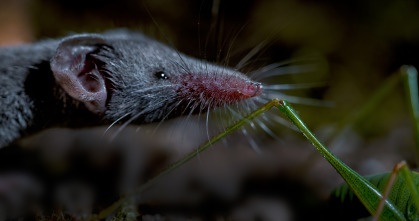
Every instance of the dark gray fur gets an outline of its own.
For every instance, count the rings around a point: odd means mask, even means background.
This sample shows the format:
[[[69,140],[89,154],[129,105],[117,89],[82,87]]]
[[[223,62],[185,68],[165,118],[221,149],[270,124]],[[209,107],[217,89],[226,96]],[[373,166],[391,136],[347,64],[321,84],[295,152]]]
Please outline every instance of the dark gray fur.
[[[71,115],[75,114],[79,108],[81,113],[89,114],[84,108],[80,108],[81,104],[67,96],[63,90],[56,84],[53,75],[51,71],[49,62],[54,54],[59,42],[58,40],[47,40],[34,44],[0,49],[0,147],[4,146],[20,137],[37,131],[50,126],[61,124],[70,126],[73,119]]]
[[[180,54],[175,50],[149,38],[139,33],[121,30],[108,32],[101,34],[84,34],[72,36],[56,40],[47,40],[32,44],[0,49],[0,147],[4,146],[25,135],[53,126],[61,126],[76,127],[103,124],[108,124],[126,115],[125,120],[135,117],[135,123],[143,123],[159,121],[168,117],[173,117],[209,106],[212,100],[201,100],[197,99],[202,93],[191,97],[179,96],[178,90],[186,82],[182,81],[183,76],[200,75],[203,79],[209,76],[221,79],[220,83],[231,78],[235,78],[248,81],[247,77],[235,71],[217,66]],[[69,94],[73,86],[64,87],[62,83],[57,81],[57,74],[51,66],[61,68],[59,48],[67,44],[76,48],[71,52],[78,53],[77,47],[80,43],[80,50],[87,50],[86,56],[91,68],[97,68],[100,73],[99,78],[104,77],[106,85],[106,100],[95,101],[96,98]],[[164,73],[170,80],[159,79],[156,73]],[[189,88],[192,94],[197,92],[192,92],[197,88]],[[80,68],[80,64],[76,64],[75,68]],[[206,106],[202,106],[202,102],[207,102]]]

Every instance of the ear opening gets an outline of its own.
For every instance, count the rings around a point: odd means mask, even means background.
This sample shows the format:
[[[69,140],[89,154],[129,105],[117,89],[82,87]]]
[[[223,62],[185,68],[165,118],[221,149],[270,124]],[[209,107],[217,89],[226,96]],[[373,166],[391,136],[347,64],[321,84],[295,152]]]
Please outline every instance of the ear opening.
[[[84,103],[89,110],[94,113],[101,114],[106,111],[106,107],[108,91],[106,87],[106,80],[104,75],[100,71],[94,59],[88,55],[100,49],[101,45],[108,45],[104,39],[99,36],[87,34],[64,39],[57,48],[56,53],[51,62],[51,68],[57,83],[73,98]]]

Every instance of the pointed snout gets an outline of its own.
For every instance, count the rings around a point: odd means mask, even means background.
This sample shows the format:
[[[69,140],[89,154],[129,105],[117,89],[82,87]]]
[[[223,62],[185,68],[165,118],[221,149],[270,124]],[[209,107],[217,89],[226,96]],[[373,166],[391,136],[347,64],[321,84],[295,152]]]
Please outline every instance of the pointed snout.
[[[253,97],[258,96],[262,94],[263,87],[261,83],[257,82],[249,81],[247,82],[247,86],[240,91],[242,94],[249,97]]]

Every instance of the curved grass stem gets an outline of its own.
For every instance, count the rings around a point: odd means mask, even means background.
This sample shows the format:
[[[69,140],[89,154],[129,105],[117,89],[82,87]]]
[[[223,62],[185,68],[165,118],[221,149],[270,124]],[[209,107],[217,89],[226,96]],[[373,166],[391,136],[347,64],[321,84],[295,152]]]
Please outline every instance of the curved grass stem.
[[[161,172],[156,176],[149,180],[144,184],[139,187],[132,193],[124,197],[122,197],[111,205],[100,212],[97,216],[98,219],[103,219],[111,214],[118,208],[122,205],[122,203],[134,195],[137,195],[149,188],[161,178],[192,159],[200,153],[205,150],[213,144],[232,133],[245,124],[251,121],[255,118],[274,107],[279,105],[279,100],[273,98],[273,100],[265,104],[247,116],[230,127],[227,128],[222,132],[201,146],[170,166],[166,169]]]
[[[239,121],[204,144],[197,149],[193,151],[180,160],[170,166],[138,188],[132,193],[120,199],[107,208],[103,210],[94,218],[103,219],[110,215],[126,201],[131,197],[139,194],[157,182],[159,179],[192,159],[201,152],[205,150],[213,144],[232,133],[242,126],[275,106],[289,118],[292,122],[329,162],[345,180],[371,214],[374,214],[382,196],[378,190],[368,181],[350,168],[333,155],[313,134],[299,117],[287,101],[279,101],[278,99],[274,99],[259,108],[246,117]],[[390,201],[385,200],[383,210],[380,217],[384,220],[405,220],[404,217]]]

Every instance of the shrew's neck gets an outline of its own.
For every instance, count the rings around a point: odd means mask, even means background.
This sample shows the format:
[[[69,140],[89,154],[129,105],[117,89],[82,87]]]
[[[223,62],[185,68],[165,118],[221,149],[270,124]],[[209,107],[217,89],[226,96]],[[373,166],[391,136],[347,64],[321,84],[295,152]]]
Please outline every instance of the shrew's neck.
[[[69,126],[74,127],[83,126],[87,126],[91,123],[99,121],[99,117],[93,115],[79,102],[72,99],[57,85],[50,67],[50,60],[54,53],[58,42],[54,41],[47,41],[36,44],[16,47],[12,48],[0,49],[0,148],[22,137],[52,126]]]

